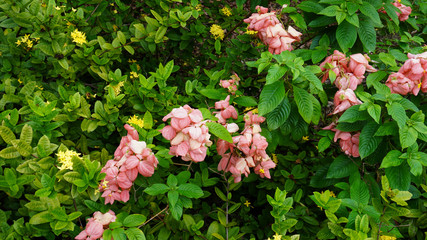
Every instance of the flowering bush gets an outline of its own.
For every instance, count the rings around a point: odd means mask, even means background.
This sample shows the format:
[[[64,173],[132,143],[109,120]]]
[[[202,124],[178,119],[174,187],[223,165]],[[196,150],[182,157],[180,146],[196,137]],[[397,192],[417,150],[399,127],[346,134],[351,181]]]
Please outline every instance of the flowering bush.
[[[426,191],[427,92],[426,5],[423,1],[317,1],[188,1],[109,1],[2,0],[0,10],[0,239],[209,239],[425,239],[427,230]]]

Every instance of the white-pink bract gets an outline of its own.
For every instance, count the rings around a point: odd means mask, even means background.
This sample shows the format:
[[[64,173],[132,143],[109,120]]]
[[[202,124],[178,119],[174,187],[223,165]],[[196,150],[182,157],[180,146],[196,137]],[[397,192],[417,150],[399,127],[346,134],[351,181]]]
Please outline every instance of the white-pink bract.
[[[268,13],[268,8],[257,6],[258,13],[254,13],[248,18],[243,21],[249,23],[248,30],[258,31],[258,36],[262,41],[262,42],[268,46],[268,50],[273,54],[279,54],[283,51],[289,51],[293,49],[291,43],[297,41],[301,41],[301,36],[302,34],[289,25],[287,32],[283,26],[277,18],[275,12]]]
[[[127,202],[129,199],[129,191],[138,175],[140,174],[146,177],[151,177],[154,173],[155,168],[157,167],[158,161],[157,159],[150,149],[146,147],[146,143],[143,141],[139,141],[139,136],[136,130],[128,124],[124,125],[124,127],[128,132],[127,136],[122,137],[119,147],[115,150],[114,159],[107,161],[106,165],[102,168],[101,172],[106,174],[105,178],[101,182],[99,189],[102,194],[101,196],[105,198],[105,204],[112,204],[116,201],[120,201]]]
[[[115,214],[112,210],[108,210],[110,211],[102,215],[102,213],[98,211],[94,213],[92,218],[88,219],[88,222],[85,229],[78,235],[74,238],[77,240],[93,240],[102,238],[104,230],[104,229],[109,228],[108,227],[111,222],[115,222],[116,218]]]
[[[237,91],[240,79],[236,73],[235,73],[231,76],[229,77],[232,79],[226,80],[220,80],[220,86],[228,90],[228,92],[232,94],[233,95],[235,95],[236,91]]]
[[[347,155],[355,157],[359,157],[360,156],[359,151],[359,142],[360,132],[355,132],[357,133],[353,134],[349,132],[343,132],[335,128],[337,123],[333,123],[328,126],[322,129],[330,130],[334,132],[335,132],[334,141],[335,142],[340,141],[339,143],[342,150]]]
[[[167,121],[170,117],[171,121],[171,124],[164,127],[161,131],[164,138],[171,141],[171,145],[169,155],[181,156],[184,161],[202,162],[205,159],[207,151],[207,146],[211,145],[209,130],[206,125],[206,121],[203,121],[203,116],[200,110],[194,109],[187,105],[173,109],[170,113],[163,118],[163,121]]]

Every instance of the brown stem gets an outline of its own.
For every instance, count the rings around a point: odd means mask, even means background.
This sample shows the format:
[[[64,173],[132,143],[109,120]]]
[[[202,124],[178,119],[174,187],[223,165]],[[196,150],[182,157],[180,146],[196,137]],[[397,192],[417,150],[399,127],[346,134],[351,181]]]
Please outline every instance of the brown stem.
[[[139,226],[137,227],[140,228],[145,225],[149,222],[155,218],[163,212],[167,210],[169,207],[169,205],[167,205],[164,209],[159,212],[148,220]]]

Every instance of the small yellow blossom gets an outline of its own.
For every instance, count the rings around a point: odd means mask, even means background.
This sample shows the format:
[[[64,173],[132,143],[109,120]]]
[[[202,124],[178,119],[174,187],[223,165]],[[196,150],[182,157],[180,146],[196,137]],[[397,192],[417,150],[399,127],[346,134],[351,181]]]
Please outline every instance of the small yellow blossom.
[[[78,10],[74,8],[73,9],[72,7],[72,11],[75,12]]]
[[[46,3],[42,3],[41,5],[42,7],[46,7],[47,6]]]
[[[130,59],[129,58],[128,63],[136,63],[138,61],[134,59]]]
[[[60,10],[61,8],[58,6],[55,7],[56,10]]]
[[[131,79],[138,78],[138,73],[132,71],[131,73],[130,71],[130,77]]]
[[[30,35],[29,34],[25,34],[24,36],[17,40],[16,44],[18,45],[16,46],[20,46],[20,45],[25,43],[26,45],[27,50],[28,50],[33,47],[33,40],[30,39]]]
[[[17,80],[19,84],[22,84],[23,82],[20,78]]]
[[[202,7],[201,3],[200,5],[199,3],[195,8],[195,10],[200,11],[201,11]]]
[[[109,186],[107,184],[110,182],[105,180],[104,180],[102,184],[102,188],[105,189]]]
[[[252,110],[253,115],[254,114],[258,114],[258,108],[256,108]]]
[[[72,160],[73,156],[79,157],[80,153],[78,153],[72,150],[67,150],[64,152],[65,151],[60,151],[56,154],[58,158],[58,162],[61,163],[61,166],[58,166],[58,169],[62,170],[65,169],[73,170],[73,164]]]
[[[118,26],[117,25],[113,25],[113,30],[116,31],[118,30]]]
[[[22,44],[21,40],[18,39],[16,42],[17,46],[20,46],[21,42]]]
[[[249,35],[254,35],[258,33],[258,31],[248,30],[247,29],[245,33]]]
[[[330,196],[332,197],[336,197],[336,196],[333,191],[330,191]]]
[[[121,87],[124,86],[124,82],[120,82],[116,85],[111,85],[110,83],[110,85],[113,89],[115,93],[116,96],[120,94],[121,90]]]
[[[221,38],[219,39],[223,40],[224,36],[224,30],[221,28],[222,27],[216,24],[213,24],[210,29],[210,33],[212,34],[215,39]]]
[[[232,14],[231,9],[227,7],[225,7],[220,10],[223,15],[227,16],[231,16]]]
[[[115,14],[119,13],[118,12],[116,9],[112,12]]]
[[[244,204],[246,207],[249,207],[251,203],[247,200],[246,201]]]
[[[76,42],[78,44],[82,44],[87,43],[85,33],[78,31],[78,29],[75,29],[71,34],[72,39],[73,37],[73,42]]]
[[[417,85],[419,89],[420,88],[421,88],[422,83],[421,82]]]
[[[259,171],[260,173],[264,174],[265,173],[264,169],[261,168]]]
[[[383,240],[396,240],[396,237],[388,236],[381,235],[380,239]]]
[[[302,139],[304,141],[308,141],[309,140],[309,136],[303,136]]]
[[[41,86],[36,85],[37,88],[41,90],[45,89]]]
[[[67,21],[66,25],[69,26],[76,26],[76,25],[68,21]]]
[[[98,194],[99,193],[99,189],[95,189],[94,192],[94,194]]]
[[[278,163],[278,159],[276,154],[273,153],[272,156],[273,156],[272,161],[277,164]]]
[[[281,240],[282,237],[283,236],[276,233],[273,237],[273,240]]]
[[[114,6],[114,3],[110,3],[110,6]]]
[[[139,126],[141,128],[143,128],[144,124],[144,121],[137,116],[135,115],[131,117],[127,122],[129,124]]]

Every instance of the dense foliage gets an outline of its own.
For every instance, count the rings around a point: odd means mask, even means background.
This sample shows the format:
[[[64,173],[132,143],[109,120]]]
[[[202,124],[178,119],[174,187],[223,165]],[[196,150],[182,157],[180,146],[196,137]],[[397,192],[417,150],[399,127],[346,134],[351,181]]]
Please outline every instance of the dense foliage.
[[[427,54],[424,40],[427,33],[427,2],[420,0],[338,0],[278,1],[250,0],[224,1],[176,0],[109,0],[1,0],[0,8],[0,239],[7,239],[210,239],[425,239],[427,234],[427,188],[426,177],[427,155],[427,130],[425,114],[427,110]]]

